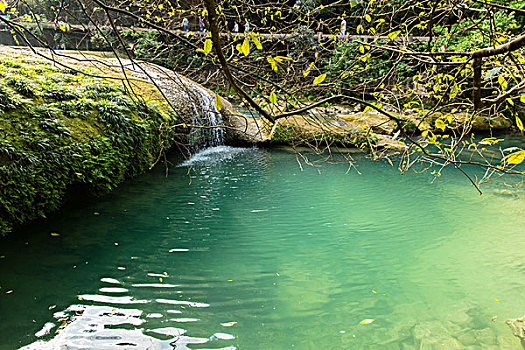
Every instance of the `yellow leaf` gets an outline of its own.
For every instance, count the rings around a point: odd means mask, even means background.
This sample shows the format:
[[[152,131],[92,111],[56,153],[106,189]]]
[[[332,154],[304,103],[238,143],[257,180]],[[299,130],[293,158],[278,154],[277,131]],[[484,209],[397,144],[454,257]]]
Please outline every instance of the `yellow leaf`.
[[[284,59],[285,60],[291,60],[291,58],[284,56],[278,56],[274,57],[275,61],[279,63],[282,63]]]
[[[518,164],[522,163],[525,159],[525,151],[523,150],[509,154],[502,159],[502,162],[504,162],[508,164]]]
[[[211,39],[206,39],[204,45],[204,53],[206,56],[211,52],[212,48],[212,43]]]
[[[250,33],[250,34],[255,45],[258,50],[262,50],[263,49],[262,45],[256,36],[252,33]]]
[[[371,16],[367,14],[365,17],[365,19],[367,22],[371,22]]]
[[[322,83],[325,79],[327,74],[325,73],[326,74],[322,74],[316,77],[313,82],[314,85]]]
[[[277,99],[277,97],[274,91],[271,91],[271,92],[269,97],[270,103],[275,104]]]
[[[0,12],[5,13],[5,11],[7,7],[6,3],[4,1],[0,1]]]
[[[387,35],[387,37],[391,39],[392,40],[393,40],[402,32],[400,31],[394,31],[396,32],[392,32]]]
[[[441,129],[443,131],[445,130],[446,126],[446,125],[443,121],[442,119],[437,119],[435,122],[435,124],[436,128]]]
[[[216,93],[215,98],[215,106],[219,112],[220,110],[221,112],[222,106],[222,101],[218,93],[217,95]]]
[[[372,293],[376,294],[378,293],[374,290],[372,290]]]
[[[362,25],[358,25],[357,28],[357,30],[356,30],[358,34],[360,34],[364,33],[364,29]]]
[[[520,118],[518,117],[516,117],[516,123],[517,127],[521,130],[519,131],[523,131],[524,127],[522,122]]]
[[[309,74],[314,63],[312,62],[308,67],[307,69],[303,71],[303,77],[307,77]]]
[[[48,310],[52,310],[52,309],[56,308],[56,305],[52,305],[50,306],[49,306]]]
[[[160,276],[159,281],[162,282],[163,282],[163,280]]]
[[[60,234],[58,233],[53,232],[52,234],[51,232],[51,236],[56,237],[60,236]]]
[[[505,90],[507,87],[507,82],[505,78],[501,75],[498,78],[498,82],[502,87]]]
[[[520,101],[521,103],[525,103],[525,95],[521,95],[520,97]]]
[[[249,46],[249,40],[246,38],[245,38],[242,45],[241,46],[241,52],[246,56],[248,56],[250,51]]]
[[[221,326],[228,327],[230,327],[238,323],[236,322],[229,322],[225,323],[221,323]]]
[[[365,319],[363,320],[359,323],[364,325],[366,324],[370,324],[374,322],[376,320],[372,319]]]

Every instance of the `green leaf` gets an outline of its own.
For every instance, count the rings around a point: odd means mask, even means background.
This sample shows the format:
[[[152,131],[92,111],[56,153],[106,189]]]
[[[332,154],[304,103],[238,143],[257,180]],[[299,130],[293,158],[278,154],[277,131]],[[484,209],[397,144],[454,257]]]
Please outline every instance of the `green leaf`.
[[[502,161],[508,164],[518,164],[522,163],[525,159],[525,152],[524,150],[520,150],[520,151],[515,152],[508,155],[503,158]]]
[[[314,79],[313,84],[316,85],[322,83],[325,79],[327,75],[326,73],[324,74],[322,74],[318,76]]]
[[[252,33],[250,33],[250,34],[255,45],[258,50],[262,50],[263,49],[262,45],[257,37]]]
[[[241,46],[241,52],[246,56],[248,56],[250,51],[249,44],[249,40],[246,38],[245,38],[242,45]]]
[[[502,86],[503,90],[506,90],[507,86],[507,82],[503,75],[500,75],[498,78],[498,83]]]
[[[215,94],[215,106],[219,112],[220,110],[221,112],[222,106],[222,101],[219,95],[220,94]]]
[[[269,98],[270,103],[275,104],[277,100],[277,97],[274,91],[271,91]]]
[[[205,40],[204,47],[204,53],[206,56],[211,52],[212,48],[212,42],[209,38]]]
[[[517,127],[521,130],[519,131],[523,131],[524,127],[522,122],[520,118],[516,116],[516,123]]]

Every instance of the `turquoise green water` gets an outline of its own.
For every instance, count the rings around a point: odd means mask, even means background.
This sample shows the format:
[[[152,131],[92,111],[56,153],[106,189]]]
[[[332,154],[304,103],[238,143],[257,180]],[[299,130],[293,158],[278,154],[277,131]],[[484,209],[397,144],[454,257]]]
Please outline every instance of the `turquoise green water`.
[[[525,278],[524,193],[519,190],[507,196],[488,186],[481,197],[458,172],[448,172],[432,185],[427,175],[401,175],[386,163],[357,160],[360,175],[345,164],[322,163],[319,169],[307,166],[301,172],[294,154],[286,151],[223,148],[213,153],[198,156],[188,177],[188,167],[172,165],[167,179],[162,166],[97,201],[64,210],[50,218],[0,240],[0,338],[0,349],[105,349],[487,349],[523,349],[504,320],[525,315]],[[374,319],[371,324],[359,324],[364,319]]]

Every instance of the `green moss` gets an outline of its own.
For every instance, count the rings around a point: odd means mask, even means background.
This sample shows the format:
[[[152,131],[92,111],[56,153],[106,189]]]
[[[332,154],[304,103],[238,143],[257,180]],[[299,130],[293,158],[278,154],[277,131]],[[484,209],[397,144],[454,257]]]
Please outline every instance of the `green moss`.
[[[161,148],[167,149],[174,136],[164,129],[163,138],[159,137],[161,123],[174,119],[168,119],[166,108],[160,108],[160,104],[133,100],[126,92],[125,88],[112,81],[92,78],[87,75],[53,66],[46,62],[15,57],[1,57],[0,66],[0,233],[9,232],[12,228],[45,215],[61,206],[69,186],[83,186],[86,192],[93,196],[101,195],[111,190],[125,179],[138,175],[149,168]]]

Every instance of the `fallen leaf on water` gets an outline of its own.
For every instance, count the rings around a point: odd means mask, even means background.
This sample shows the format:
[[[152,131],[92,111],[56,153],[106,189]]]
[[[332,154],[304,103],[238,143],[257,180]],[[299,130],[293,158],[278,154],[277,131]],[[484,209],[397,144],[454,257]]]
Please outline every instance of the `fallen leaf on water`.
[[[495,316],[490,320],[495,321],[496,321],[497,317],[498,316]]]
[[[229,279],[231,280],[226,280],[229,282],[233,282],[233,280]]]
[[[374,319],[365,319],[361,321],[360,324],[372,324],[370,323],[374,322]]]
[[[5,293],[7,294],[11,294],[13,291],[14,290],[9,290]]]
[[[60,236],[60,234],[55,232],[52,232],[50,235],[55,237]]]
[[[94,212],[93,215],[98,216],[96,215],[101,215],[97,212]]]
[[[160,280],[158,281],[163,282],[163,279],[161,278],[158,279]]]
[[[499,299],[497,298],[495,298],[495,301],[499,301]]]
[[[52,310],[52,309],[56,308],[56,305],[52,305],[50,306],[49,306],[48,310]]]
[[[376,294],[378,293],[374,290],[372,290],[372,293]]]
[[[221,326],[228,327],[230,327],[238,323],[236,322],[229,322],[225,323],[221,323]]]

